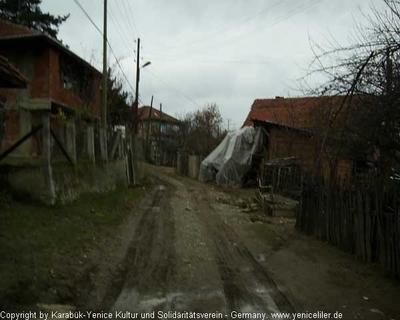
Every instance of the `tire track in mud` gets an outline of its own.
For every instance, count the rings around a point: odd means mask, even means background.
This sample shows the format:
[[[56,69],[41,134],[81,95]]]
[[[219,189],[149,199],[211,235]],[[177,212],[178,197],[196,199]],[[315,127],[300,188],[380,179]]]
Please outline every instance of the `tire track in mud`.
[[[139,312],[194,308],[198,311],[208,312],[218,310],[230,315],[231,311],[244,312],[297,312],[297,305],[269,275],[254,257],[234,229],[222,220],[220,210],[227,210],[215,206],[215,196],[208,186],[186,179],[160,173],[158,177],[162,184],[152,192],[147,203],[141,211],[125,265],[126,276],[119,282],[118,293],[120,293],[111,310]],[[200,269],[196,269],[194,280],[178,276],[178,270],[183,272],[184,257],[189,258],[189,263],[196,267],[196,261],[202,261]],[[182,257],[182,240],[191,241],[188,248],[201,241],[202,237],[206,238],[203,243],[208,245],[202,251],[198,249],[191,254],[186,250]],[[196,218],[191,221],[189,230],[197,232],[194,238],[189,235],[182,236],[182,232],[175,229],[186,227],[191,215],[184,212],[193,212]],[[197,283],[200,276],[206,286],[212,278],[212,285],[208,287],[196,287],[177,281],[179,279]],[[199,254],[205,250],[210,254],[210,260],[199,260]]]
[[[118,292],[118,297],[114,296],[115,301],[111,309],[121,311],[133,311],[137,312],[142,297],[154,292],[155,287],[162,296],[164,291],[168,289],[168,283],[174,278],[176,255],[174,243],[175,227],[169,200],[171,196],[175,191],[172,185],[163,182],[159,186],[155,187],[148,199],[143,209],[130,246],[124,265],[121,278],[114,284],[114,288],[110,291]]]
[[[203,197],[193,196],[193,200],[197,205],[197,213],[213,238],[216,250],[218,266],[225,295],[230,311],[255,312],[296,312],[298,308],[297,302],[291,296],[287,294],[286,289],[278,286],[263,267],[258,262],[249,250],[243,243],[237,233],[220,218],[217,211],[212,204],[213,197],[207,187],[199,185],[198,183],[186,181],[196,188]]]

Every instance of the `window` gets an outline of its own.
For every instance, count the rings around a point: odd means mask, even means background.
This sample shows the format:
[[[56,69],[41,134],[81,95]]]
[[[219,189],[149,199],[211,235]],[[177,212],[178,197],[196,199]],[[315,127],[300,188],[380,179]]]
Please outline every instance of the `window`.
[[[60,56],[59,60],[60,66],[60,81],[64,89],[71,91],[78,96],[78,97],[86,102],[90,102],[94,100],[94,78],[92,72],[85,67],[83,67],[68,57]]]

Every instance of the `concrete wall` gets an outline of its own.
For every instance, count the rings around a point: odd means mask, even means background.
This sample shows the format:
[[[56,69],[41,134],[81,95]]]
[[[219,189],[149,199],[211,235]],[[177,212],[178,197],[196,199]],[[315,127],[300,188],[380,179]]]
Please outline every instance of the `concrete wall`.
[[[86,163],[77,164],[75,167],[65,164],[53,165],[52,169],[56,198],[56,202],[63,203],[67,203],[76,199],[81,195],[85,193],[104,193],[113,190],[118,186],[127,186],[126,175],[126,163],[122,160],[118,160],[102,164]],[[44,175],[42,167],[32,167],[19,169],[15,168],[7,174],[7,182],[12,191],[18,194],[29,197],[33,199],[48,203],[49,196],[45,190],[49,189],[44,185]]]

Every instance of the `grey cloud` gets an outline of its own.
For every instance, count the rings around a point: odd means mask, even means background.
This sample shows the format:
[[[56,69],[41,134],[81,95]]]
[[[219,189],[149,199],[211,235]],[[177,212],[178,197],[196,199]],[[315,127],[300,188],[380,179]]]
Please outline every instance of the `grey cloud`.
[[[306,68],[312,54],[308,40],[309,36],[318,43],[326,44],[330,33],[343,44],[347,43],[349,34],[354,30],[354,20],[363,19],[358,7],[368,12],[370,3],[364,0],[274,0],[134,0],[109,0],[109,6],[112,16],[109,20],[109,40],[118,58],[123,58],[120,62],[131,84],[135,83],[135,39],[140,35],[142,42],[143,62],[150,60],[149,72],[142,70],[141,101],[148,104],[153,93],[157,107],[161,101],[168,113],[174,114],[192,111],[207,102],[214,102],[220,105],[223,117],[231,119],[231,123],[242,124],[254,99],[279,95],[299,95],[295,89],[301,68]],[[71,17],[60,29],[60,37],[75,52],[88,60],[92,60],[97,68],[101,68],[102,37],[73,1],[43,0],[43,10],[56,14],[71,13]],[[103,8],[102,1],[79,0],[96,23],[101,29]],[[372,0],[373,5],[382,7],[383,0]],[[111,65],[116,64],[111,53],[109,59]],[[169,85],[149,73],[162,77]],[[125,88],[130,91],[130,87],[125,83]],[[95,56],[90,59],[93,51]]]

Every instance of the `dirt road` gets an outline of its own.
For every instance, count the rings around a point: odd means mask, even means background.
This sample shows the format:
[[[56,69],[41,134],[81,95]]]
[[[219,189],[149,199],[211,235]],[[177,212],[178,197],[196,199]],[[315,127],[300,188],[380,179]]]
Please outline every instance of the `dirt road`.
[[[114,300],[111,311],[150,312],[155,310],[172,311],[220,312],[229,316],[231,311],[242,312],[275,312],[282,311],[291,312],[295,311],[295,303],[287,292],[276,284],[244,244],[236,232],[224,222],[222,217],[227,214],[226,209],[219,206],[211,186],[188,180],[183,181],[173,175],[166,169],[157,169],[157,186],[145,201],[141,214],[137,216],[137,225],[125,265],[127,269],[126,277],[114,284],[113,293],[120,292],[117,297],[107,296],[108,301]]]
[[[362,319],[366,320],[385,319],[400,319],[400,283],[387,275],[379,267],[364,264],[351,255],[341,252],[333,246],[299,234],[294,231],[294,219],[270,218],[255,208],[250,210],[254,190],[228,190],[175,175],[172,169],[151,167],[155,187],[149,192],[140,209],[136,210],[124,227],[122,238],[129,239],[126,257],[111,288],[104,289],[107,294],[100,304],[96,303],[103,310],[139,313],[165,311],[220,312],[224,318],[230,318],[233,312],[270,312],[321,311],[333,314],[338,312],[343,315],[342,319]]]

